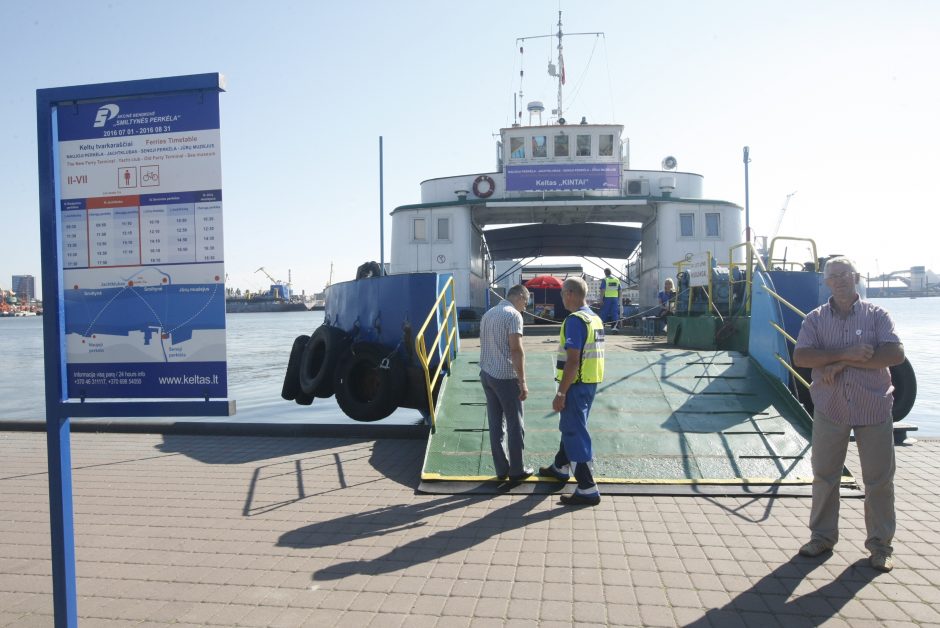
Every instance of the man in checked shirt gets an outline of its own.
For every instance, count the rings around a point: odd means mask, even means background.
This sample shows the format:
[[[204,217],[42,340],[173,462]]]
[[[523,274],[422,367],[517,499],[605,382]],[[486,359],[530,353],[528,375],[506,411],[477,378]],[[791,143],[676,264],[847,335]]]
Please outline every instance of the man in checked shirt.
[[[894,483],[895,465],[892,412],[893,392],[889,367],[904,362],[904,350],[888,313],[878,306],[860,299],[856,289],[859,276],[852,261],[844,257],[829,259],[824,269],[824,281],[833,294],[828,302],[809,313],[801,326],[792,361],[796,366],[812,368],[811,396],[814,406],[811,461],[814,476],[810,520],[811,540],[798,550],[804,556],[818,556],[831,550],[838,539],[839,487],[850,435],[854,430],[865,489],[865,518],[870,565],[881,572],[893,569],[892,543],[895,530]]]

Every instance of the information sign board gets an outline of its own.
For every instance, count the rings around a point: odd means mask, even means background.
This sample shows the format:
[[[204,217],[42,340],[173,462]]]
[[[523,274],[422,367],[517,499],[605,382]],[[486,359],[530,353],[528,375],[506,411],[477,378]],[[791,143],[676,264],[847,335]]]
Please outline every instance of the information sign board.
[[[81,103],[57,109],[54,128],[58,186],[60,258],[64,312],[66,398],[221,398],[227,395],[226,375],[223,225],[218,91],[202,91],[164,94]]]
[[[710,252],[704,252],[688,255],[684,269],[689,273],[690,283],[690,287],[707,287],[709,284],[709,270],[711,266],[711,256]]]
[[[621,186],[621,164],[617,163],[563,163],[514,165],[506,166],[506,191],[536,191],[591,190],[600,189],[619,190]]]

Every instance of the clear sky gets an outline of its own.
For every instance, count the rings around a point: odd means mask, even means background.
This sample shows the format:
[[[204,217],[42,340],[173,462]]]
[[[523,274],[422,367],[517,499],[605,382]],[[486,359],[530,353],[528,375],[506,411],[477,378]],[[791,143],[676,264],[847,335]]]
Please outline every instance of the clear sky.
[[[742,147],[750,145],[750,216],[756,234],[770,234],[789,193],[793,192],[780,234],[814,237],[822,254],[841,252],[857,259],[861,270],[873,274],[921,264],[940,272],[936,184],[940,170],[940,1],[675,0],[670,2],[504,0],[393,2],[265,2],[168,0],[158,3],[91,0],[80,2],[44,1],[0,4],[0,121],[0,235],[0,287],[9,288],[11,274],[40,274],[35,89],[209,72],[224,74],[228,89],[221,97],[226,272],[231,286],[259,290],[269,283],[258,267],[308,293],[322,289],[333,265],[333,281],[352,279],[359,263],[379,258],[378,137],[384,136],[385,210],[420,201],[419,182],[430,178],[495,170],[495,133],[511,121],[520,63],[516,37],[552,33],[561,7],[566,32],[604,31],[604,38],[566,38],[566,118],[624,124],[633,168],[656,169],[665,155],[676,156],[680,170],[703,174],[706,197],[745,204]],[[526,45],[524,96],[554,106],[554,86],[544,71],[554,42],[543,40]]]

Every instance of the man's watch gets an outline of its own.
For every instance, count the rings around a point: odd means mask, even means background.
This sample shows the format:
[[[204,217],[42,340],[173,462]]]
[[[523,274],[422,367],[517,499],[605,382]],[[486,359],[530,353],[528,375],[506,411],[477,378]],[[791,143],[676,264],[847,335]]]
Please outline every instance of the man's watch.
[[[566,395],[566,393],[561,391],[557,391],[559,392],[556,392],[556,397],[565,397]]]

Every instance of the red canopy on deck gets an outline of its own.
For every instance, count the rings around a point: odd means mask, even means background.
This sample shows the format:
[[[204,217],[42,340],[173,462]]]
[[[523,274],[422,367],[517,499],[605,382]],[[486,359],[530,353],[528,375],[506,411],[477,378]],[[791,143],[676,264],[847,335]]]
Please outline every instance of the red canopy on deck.
[[[528,280],[525,284],[525,286],[530,289],[561,289],[563,284],[562,280],[550,275],[540,275]]]

